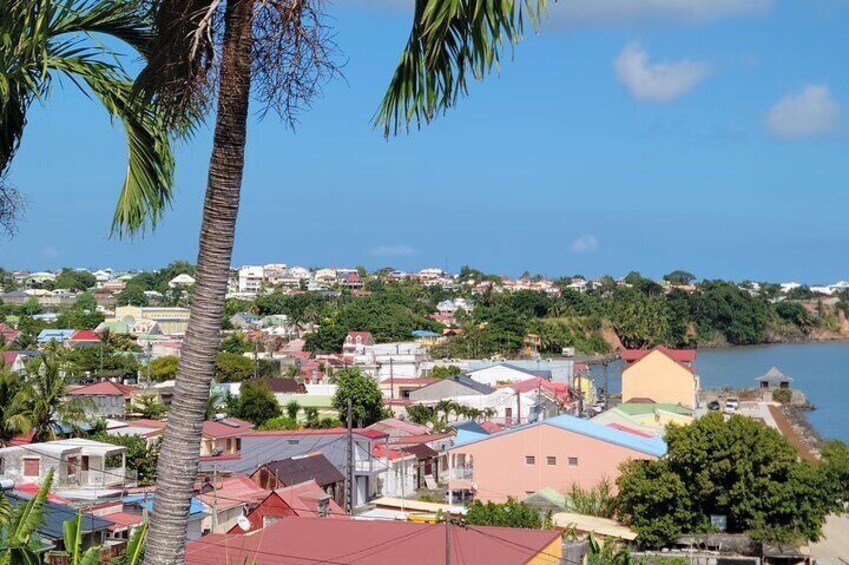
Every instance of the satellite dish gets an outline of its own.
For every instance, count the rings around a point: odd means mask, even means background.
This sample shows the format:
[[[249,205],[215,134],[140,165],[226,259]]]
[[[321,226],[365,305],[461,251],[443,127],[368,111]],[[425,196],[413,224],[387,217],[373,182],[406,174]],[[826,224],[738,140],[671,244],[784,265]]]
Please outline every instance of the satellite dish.
[[[245,515],[240,515],[237,519],[237,524],[241,530],[246,532],[251,529],[251,524]]]

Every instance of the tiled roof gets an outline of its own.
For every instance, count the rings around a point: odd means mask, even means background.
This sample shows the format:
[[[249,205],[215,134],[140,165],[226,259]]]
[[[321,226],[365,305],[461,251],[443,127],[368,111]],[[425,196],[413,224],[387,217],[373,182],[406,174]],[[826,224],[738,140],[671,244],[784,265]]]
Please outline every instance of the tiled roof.
[[[293,378],[268,378],[261,381],[265,382],[273,393],[305,393],[306,389],[304,385]]]
[[[325,562],[367,563],[371,565],[429,565],[442,562],[445,556],[445,530],[443,526],[379,520],[333,520],[325,518],[301,518],[275,521],[262,530],[261,534],[234,535],[214,534],[189,543],[186,549],[186,565],[206,565],[210,563],[241,562],[247,560],[258,565],[290,565]],[[471,528],[451,528],[451,563],[484,563],[488,565],[518,565],[528,563],[560,539],[561,532],[512,528],[480,527]]]
[[[72,341],[81,341],[96,342],[100,342],[100,338],[98,334],[91,330],[76,330],[71,336],[69,340]]]

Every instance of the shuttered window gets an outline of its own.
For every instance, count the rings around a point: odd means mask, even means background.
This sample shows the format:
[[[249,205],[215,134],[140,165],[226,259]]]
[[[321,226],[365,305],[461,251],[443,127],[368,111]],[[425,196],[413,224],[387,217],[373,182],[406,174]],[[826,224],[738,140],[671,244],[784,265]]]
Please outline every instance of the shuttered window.
[[[39,477],[40,460],[36,458],[24,458],[23,461],[24,476],[33,477]]]

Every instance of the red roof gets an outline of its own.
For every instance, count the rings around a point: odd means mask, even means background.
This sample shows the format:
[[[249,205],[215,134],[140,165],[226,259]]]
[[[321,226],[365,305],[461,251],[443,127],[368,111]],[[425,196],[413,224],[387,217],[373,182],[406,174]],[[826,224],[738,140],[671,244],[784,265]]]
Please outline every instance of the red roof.
[[[68,395],[81,396],[122,396],[126,399],[129,399],[133,391],[138,389],[135,387],[109,381],[103,381],[96,383],[80,387],[67,392]]]
[[[634,429],[617,423],[611,423],[606,425],[608,427],[630,433],[641,437],[648,438],[654,437],[651,434]]]
[[[626,349],[622,351],[621,356],[622,360],[629,363],[633,363],[641,359],[654,351],[660,351],[679,363],[691,363],[695,361],[697,353],[697,349],[673,349],[663,345],[659,345],[649,349]]]
[[[211,507],[217,502],[219,510],[230,508],[244,504],[256,505],[268,496],[269,492],[259,487],[245,475],[235,475],[215,482],[217,483],[202,484],[196,490],[204,491],[195,497]]]
[[[242,436],[254,429],[254,424],[235,418],[227,418],[220,421],[206,421],[203,423],[202,436],[212,438],[224,438],[236,436]]]
[[[391,384],[395,385],[408,384],[417,384],[423,386],[435,383],[440,379],[431,378],[427,378],[395,377],[393,378],[387,378],[381,381],[381,384]]]
[[[260,531],[242,535],[213,534],[188,543],[185,561],[187,565],[202,565],[250,562],[259,565],[302,565],[306,563],[339,563],[381,565],[430,565],[443,562],[445,555],[445,526],[378,520],[335,520],[324,518],[298,518],[275,521]],[[561,532],[480,526],[467,528],[455,527],[450,530],[451,562],[496,565],[524,565],[560,539]]]
[[[23,484],[17,484],[14,486],[14,490],[30,496],[34,496],[40,491],[40,485],[33,483],[25,483]],[[48,491],[47,499],[51,501],[64,504],[69,503],[69,500],[57,494]]]
[[[299,484],[275,490],[274,493],[279,496],[297,513],[299,517],[317,517],[319,500],[325,498],[326,494],[314,479]],[[347,519],[349,518],[341,507],[331,498],[328,502],[329,517]]]
[[[411,435],[428,433],[428,428],[426,427],[412,422],[404,421],[394,418],[388,418],[369,426],[368,429],[381,430],[389,430],[389,434],[391,437],[393,430],[398,435]]]
[[[352,340],[356,340],[357,336],[361,338],[362,342],[367,344],[373,341],[373,336],[371,332],[365,331],[351,331],[353,332],[348,332],[347,337],[350,337]]]
[[[110,531],[115,531],[122,528],[129,528],[141,524],[144,520],[142,513],[132,513],[123,511],[104,515],[100,517],[114,523],[106,528]]]
[[[72,334],[69,341],[84,342],[99,342],[100,338],[97,333],[91,330],[78,330]]]
[[[430,434],[422,434],[403,436],[395,438],[392,444],[416,444],[427,443],[447,438],[452,437],[453,433],[434,433]]]
[[[288,430],[279,430],[261,431],[253,430],[243,435],[250,436],[290,436],[313,435],[335,435],[347,433],[347,428],[337,427],[336,428],[316,429]],[[352,430],[353,433],[359,435],[373,439],[379,439],[389,437],[388,434],[374,430],[356,428]]]
[[[479,424],[487,433],[492,434],[503,430],[506,427],[491,421],[487,420]]]
[[[166,426],[166,422],[158,420],[146,419],[139,419],[135,420],[128,421],[129,426],[147,427],[159,429],[164,429]]]
[[[525,393],[530,392],[539,388],[553,394],[559,400],[563,401],[568,400],[571,394],[569,386],[565,382],[552,381],[539,377],[533,377],[525,380],[499,386],[498,388],[508,387],[519,393]]]
[[[0,354],[0,359],[2,359],[2,365],[5,365],[6,367],[10,367],[14,364],[17,359],[19,355],[16,351],[2,351]]]

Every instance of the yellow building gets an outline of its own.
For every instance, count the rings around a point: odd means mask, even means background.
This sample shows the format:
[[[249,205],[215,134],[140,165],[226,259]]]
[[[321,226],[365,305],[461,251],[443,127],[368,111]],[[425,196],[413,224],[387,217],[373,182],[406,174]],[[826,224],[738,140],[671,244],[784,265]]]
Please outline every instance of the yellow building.
[[[153,307],[122,306],[116,307],[114,320],[108,320],[126,324],[131,328],[137,325],[141,326],[155,324],[158,328],[160,333],[166,335],[180,334],[185,333],[189,318],[190,311],[186,308],[170,307]]]
[[[657,403],[679,405],[695,409],[699,387],[699,378],[693,366],[696,356],[696,350],[674,350],[661,345],[649,350],[627,350],[622,353],[623,368],[622,373],[622,402],[649,401]]]

